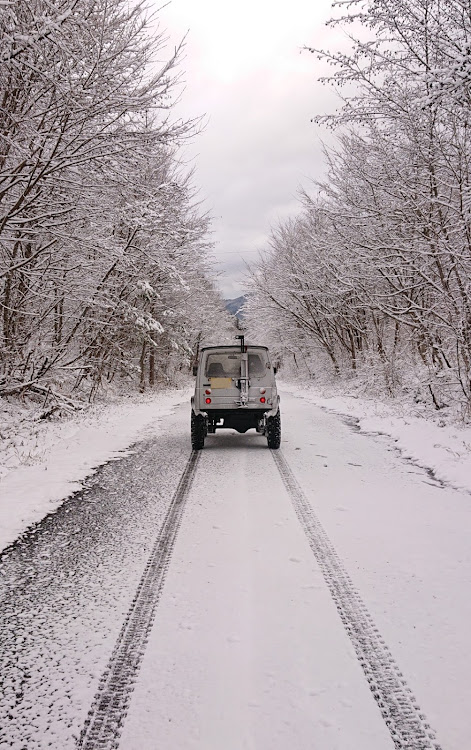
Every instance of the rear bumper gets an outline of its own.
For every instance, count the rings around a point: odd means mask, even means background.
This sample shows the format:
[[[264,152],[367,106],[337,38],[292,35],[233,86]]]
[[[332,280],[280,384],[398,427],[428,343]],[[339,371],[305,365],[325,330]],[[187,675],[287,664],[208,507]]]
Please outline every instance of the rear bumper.
[[[222,407],[209,405],[202,409],[198,409],[195,405],[195,400],[192,396],[191,403],[192,408],[196,415],[201,414],[209,417],[212,420],[218,420],[230,418],[231,421],[236,420],[251,422],[255,422],[265,415],[269,417],[275,416],[279,409],[279,397],[278,395],[273,405],[264,405],[259,407],[247,406]]]

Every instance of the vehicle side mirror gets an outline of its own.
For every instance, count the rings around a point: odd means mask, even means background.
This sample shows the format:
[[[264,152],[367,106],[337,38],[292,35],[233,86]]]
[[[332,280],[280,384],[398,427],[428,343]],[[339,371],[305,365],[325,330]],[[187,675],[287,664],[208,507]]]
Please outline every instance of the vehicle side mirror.
[[[196,376],[198,371],[198,367],[197,365],[193,365],[192,372],[194,376]]]
[[[273,372],[276,376],[278,369],[275,365],[273,368]]]

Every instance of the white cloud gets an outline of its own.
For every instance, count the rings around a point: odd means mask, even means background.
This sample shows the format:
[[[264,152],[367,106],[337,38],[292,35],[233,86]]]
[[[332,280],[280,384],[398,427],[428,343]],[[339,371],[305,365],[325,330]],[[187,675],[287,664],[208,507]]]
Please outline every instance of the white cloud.
[[[189,30],[182,68],[186,86],[178,112],[187,118],[206,114],[206,129],[185,151],[185,158],[195,159],[197,183],[206,206],[215,217],[214,228],[215,254],[224,275],[218,282],[225,295],[236,296],[244,290],[244,265],[237,252],[248,259],[257,257],[254,251],[264,246],[272,224],[297,211],[296,194],[299,185],[322,175],[324,167],[319,139],[321,132],[310,120],[317,114],[331,110],[335,107],[333,94],[316,80],[324,72],[315,57],[300,50],[305,45],[324,46],[328,33],[323,23],[330,17],[330,3],[325,0],[295,0],[279,3],[268,0],[241,0],[236,4],[223,3],[219,0],[174,0],[157,15],[173,46]]]

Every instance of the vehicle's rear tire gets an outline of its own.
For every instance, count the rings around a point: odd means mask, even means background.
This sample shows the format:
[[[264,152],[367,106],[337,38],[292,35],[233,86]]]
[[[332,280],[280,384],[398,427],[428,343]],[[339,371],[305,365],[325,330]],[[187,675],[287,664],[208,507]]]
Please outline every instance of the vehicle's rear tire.
[[[268,417],[266,420],[266,432],[268,447],[271,449],[279,449],[281,442],[281,417],[279,409],[277,413],[274,417]]]
[[[207,431],[206,420],[203,415],[196,415],[192,409],[191,416],[191,444],[193,450],[201,450],[204,446],[204,442]]]

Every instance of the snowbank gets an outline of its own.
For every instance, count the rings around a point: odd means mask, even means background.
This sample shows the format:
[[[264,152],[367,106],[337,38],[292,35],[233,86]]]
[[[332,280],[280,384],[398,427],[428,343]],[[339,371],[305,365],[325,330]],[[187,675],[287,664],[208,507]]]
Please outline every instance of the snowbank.
[[[189,399],[189,391],[173,390],[150,395],[134,396],[114,404],[95,405],[85,412],[62,422],[40,422],[32,420],[27,410],[20,416],[5,410],[0,418],[0,550],[9,545],[30,526],[58,507],[64,499],[82,487],[83,481],[105,462],[122,457],[133,443],[157,435],[162,429],[162,419],[177,405]]]
[[[334,412],[355,418],[361,431],[390,436],[403,456],[432,472],[435,478],[448,484],[471,493],[471,428],[447,424],[442,420],[435,421],[410,413],[411,407],[393,402],[386,404],[376,400],[348,395],[325,395],[314,388],[287,383],[283,383],[280,388],[295,395],[301,396],[316,405]]]

